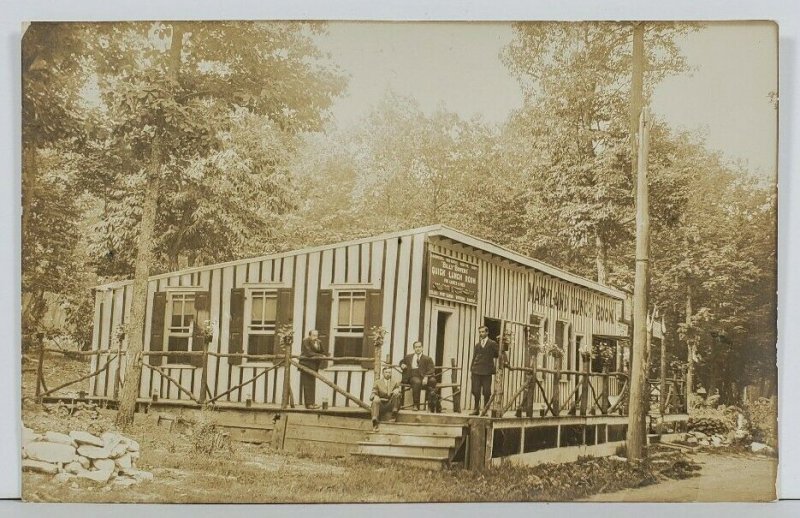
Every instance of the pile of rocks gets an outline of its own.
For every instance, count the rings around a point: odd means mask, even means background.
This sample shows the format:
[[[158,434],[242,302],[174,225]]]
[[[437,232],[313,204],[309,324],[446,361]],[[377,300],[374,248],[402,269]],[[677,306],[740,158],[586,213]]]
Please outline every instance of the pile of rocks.
[[[136,469],[136,462],[140,455],[140,445],[134,440],[113,432],[105,432],[99,437],[85,431],[72,431],[68,434],[52,431],[38,434],[29,428],[23,428],[22,470],[53,475],[55,481],[63,483],[85,479],[101,484],[112,482],[116,485],[126,486],[154,478],[152,473]]]
[[[690,445],[708,446],[717,447],[730,445],[735,439],[734,435],[730,433],[724,435],[719,433],[708,434],[697,430],[687,432],[686,439],[686,443]]]

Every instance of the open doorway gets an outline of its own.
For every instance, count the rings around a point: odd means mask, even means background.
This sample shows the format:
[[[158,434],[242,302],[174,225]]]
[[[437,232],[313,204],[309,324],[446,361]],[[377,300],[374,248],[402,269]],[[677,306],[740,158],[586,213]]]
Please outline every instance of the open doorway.
[[[500,336],[502,328],[502,320],[486,317],[484,317],[484,321],[483,325],[487,327],[488,329],[489,338],[496,341],[500,344]]]
[[[435,339],[434,362],[436,366],[444,366],[445,360],[445,350],[447,343],[448,336],[447,335],[447,322],[451,316],[451,312],[440,311],[436,311],[436,334]],[[437,371],[437,378],[440,383],[442,382],[441,375],[441,371]]]

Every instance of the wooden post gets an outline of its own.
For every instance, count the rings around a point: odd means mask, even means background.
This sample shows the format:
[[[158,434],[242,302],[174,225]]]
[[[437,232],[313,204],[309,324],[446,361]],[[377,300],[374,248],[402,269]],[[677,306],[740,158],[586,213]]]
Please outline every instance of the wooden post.
[[[290,382],[291,362],[291,347],[287,344],[283,344],[284,352],[284,368],[283,373],[284,377],[283,382],[283,388],[281,408],[286,409],[289,405],[290,392],[291,388]],[[277,337],[282,341],[282,334]]]
[[[560,400],[560,390],[561,368],[561,357],[554,357],[554,367],[555,371],[553,374],[553,384],[551,402],[552,409],[554,417],[558,417],[560,414],[560,409],[561,405]]]
[[[469,433],[467,449],[467,468],[471,470],[482,471],[487,467],[486,462],[487,427],[482,419],[470,419],[468,422],[468,433]]]
[[[117,400],[121,381],[122,359],[122,344],[124,340],[124,333],[119,333],[117,344],[117,356],[116,360],[118,364],[115,374],[114,379],[113,397],[115,401]]]
[[[501,322],[501,331],[498,339],[500,351],[497,361],[497,367],[494,382],[494,386],[491,410],[492,417],[502,417],[502,410],[504,407],[504,394],[505,352],[506,343],[505,339],[506,327],[506,321]]]
[[[600,396],[600,406],[601,414],[605,415],[608,413],[610,404],[609,397],[609,365],[604,362],[602,370],[601,395]],[[619,397],[623,397],[621,393]]]
[[[525,397],[525,412],[527,417],[532,417],[533,413],[533,409],[534,397],[536,392],[538,357],[538,352],[530,356],[532,363],[528,366],[532,369],[530,373],[532,375],[528,380],[528,385]]]
[[[38,402],[41,394],[44,376],[43,373],[43,366],[44,360],[45,348],[43,340],[43,333],[39,332],[36,334],[37,342],[39,347],[38,354],[37,376],[35,396]]]
[[[451,357],[451,383],[455,386],[451,389],[453,393],[453,409],[454,413],[461,413],[461,392],[460,387],[456,387],[455,385],[458,381],[456,368],[457,366],[456,359]]]
[[[208,363],[208,355],[209,343],[212,337],[204,335],[203,343],[202,369],[200,383],[200,394],[199,401],[201,405],[205,404],[207,400],[206,395],[207,391]]]
[[[590,381],[590,359],[588,354],[582,354],[583,372],[580,405],[580,415],[585,416],[587,415],[588,407],[589,387]]]

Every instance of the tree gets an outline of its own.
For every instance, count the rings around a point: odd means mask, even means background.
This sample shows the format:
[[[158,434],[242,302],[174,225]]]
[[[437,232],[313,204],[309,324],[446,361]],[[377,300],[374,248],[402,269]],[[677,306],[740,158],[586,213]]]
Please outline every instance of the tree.
[[[86,80],[86,70],[78,52],[88,28],[79,24],[71,28],[63,24],[38,23],[28,26],[23,35],[21,63],[22,74],[22,288],[25,298],[22,314],[23,340],[35,330],[44,311],[46,293],[59,293],[68,281],[75,264],[71,262],[77,237],[75,230],[80,213],[77,203],[76,172],[80,170],[78,156],[70,152],[81,139],[83,123],[80,117],[80,91]]]
[[[630,81],[632,25],[627,23],[524,23],[515,25],[515,39],[504,52],[503,60],[520,81],[525,97],[525,105],[511,119],[512,128],[528,138],[531,163],[537,166],[530,176],[539,203],[532,208],[535,217],[547,214],[557,242],[566,244],[571,250],[582,250],[580,270],[587,271],[586,258],[593,257],[598,281],[607,282],[613,260],[608,254],[631,240],[632,189],[628,104]],[[692,29],[690,25],[648,24],[645,36],[646,59],[649,64],[644,83],[645,99],[662,77],[687,69],[676,42],[677,37]]]
[[[139,193],[139,200],[122,211],[121,225],[107,235],[135,225],[136,247],[131,315],[127,335],[127,368],[117,421],[123,429],[132,421],[139,376],[148,278],[154,265],[154,244],[163,193],[181,185],[180,176],[219,176],[226,156],[219,154],[225,137],[219,131],[231,122],[231,111],[242,110],[266,118],[280,131],[290,134],[319,128],[332,98],[340,92],[343,84],[337,72],[329,67],[311,41],[310,34],[321,27],[313,24],[212,22],[159,24],[133,23],[102,26],[98,31],[98,46],[104,50],[92,55],[105,112],[106,138],[97,145],[99,174],[106,174],[109,168],[118,172],[99,184],[109,186],[109,180]],[[166,238],[172,237],[173,253],[183,245],[186,235],[198,227],[183,224],[165,229]],[[269,172],[261,157],[247,157],[245,161],[255,158],[256,167],[246,163],[243,169],[258,175]],[[200,206],[207,206],[206,200],[197,200]],[[112,210],[115,193],[111,193]]]

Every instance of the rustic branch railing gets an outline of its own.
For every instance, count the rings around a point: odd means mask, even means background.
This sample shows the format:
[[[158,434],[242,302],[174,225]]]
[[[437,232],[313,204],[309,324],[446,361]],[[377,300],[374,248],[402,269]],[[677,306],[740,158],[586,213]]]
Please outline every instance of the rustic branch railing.
[[[527,374],[522,384],[511,399],[504,404],[503,413],[511,409],[519,398],[524,395],[523,404],[519,407],[518,416],[524,410],[531,416],[533,400],[537,392],[541,394],[542,403],[545,407],[542,412],[542,416],[548,415],[559,416],[565,407],[569,407],[569,415],[588,415],[595,407],[604,415],[612,412],[609,397],[609,386],[611,378],[623,378],[627,381],[627,374],[620,372],[609,372],[605,369],[603,373],[591,372],[584,366],[585,370],[580,371],[553,369],[538,367],[509,366],[505,367],[511,371],[519,371]],[[566,398],[562,400],[561,389],[561,381],[569,382],[571,378],[575,378],[575,386]],[[542,382],[538,377],[537,373],[541,373],[543,377],[549,375],[552,381],[551,393],[549,395]],[[599,396],[591,378],[600,378],[601,390]],[[623,391],[620,396],[615,408],[621,402]],[[591,409],[589,404],[590,396],[593,403]]]

